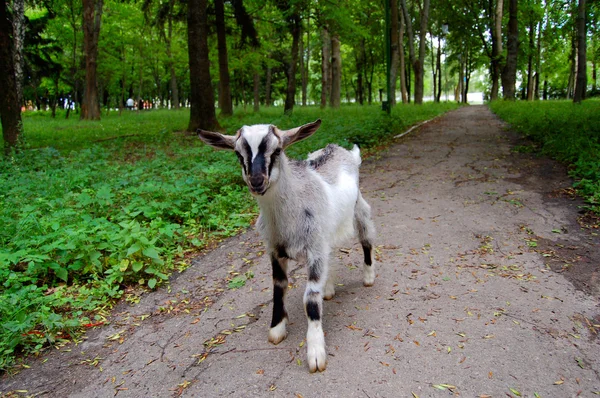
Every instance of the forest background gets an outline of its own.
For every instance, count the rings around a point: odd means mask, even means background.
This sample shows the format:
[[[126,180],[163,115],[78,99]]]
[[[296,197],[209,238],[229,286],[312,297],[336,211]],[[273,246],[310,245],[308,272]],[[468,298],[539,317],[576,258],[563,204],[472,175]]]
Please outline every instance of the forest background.
[[[586,198],[586,209],[597,212],[600,199],[600,102],[590,98],[598,95],[597,68],[599,56],[598,1],[484,0],[397,0],[381,1],[359,0],[165,0],[12,0],[3,2],[0,11],[0,107],[5,152],[0,169],[0,372],[26,365],[26,356],[79,339],[84,330],[109,323],[109,310],[119,297],[134,304],[144,292],[168,282],[169,273],[184,270],[190,257],[250,225],[257,211],[241,180],[235,159],[205,148],[189,133],[201,128],[233,132],[241,125],[270,122],[286,129],[321,117],[325,121],[317,136],[290,149],[290,156],[299,157],[332,141],[347,147],[358,142],[365,156],[373,154],[402,130],[467,102],[469,91],[482,91],[491,102],[493,110],[533,140],[518,150],[548,153],[570,164],[577,191]],[[231,275],[226,288],[237,288],[254,275]],[[536,101],[565,98],[571,101]]]

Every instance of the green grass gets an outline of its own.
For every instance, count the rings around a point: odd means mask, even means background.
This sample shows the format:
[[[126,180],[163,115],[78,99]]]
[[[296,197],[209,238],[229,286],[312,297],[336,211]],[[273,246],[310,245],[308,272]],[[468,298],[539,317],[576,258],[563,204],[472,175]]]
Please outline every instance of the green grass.
[[[574,185],[587,202],[591,210],[600,213],[600,101],[594,100],[588,100],[579,105],[574,104],[570,101],[552,101],[518,102],[498,101],[491,104],[491,109],[500,117],[511,125],[514,129],[536,142],[539,147],[540,153],[550,156],[569,165],[570,174],[575,180]]]
[[[85,324],[92,325],[105,320],[105,311],[131,286],[152,289],[168,280],[169,274],[186,266],[185,258],[213,241],[235,234],[250,224],[257,212],[256,206],[243,183],[235,155],[204,146],[196,136],[183,133],[190,117],[187,110],[111,113],[98,122],[81,122],[76,119],[52,118],[42,112],[24,116],[24,151],[0,162],[0,326],[0,371],[9,368],[19,353],[35,353],[48,346],[77,335]],[[286,129],[320,118],[324,121],[321,128],[313,137],[290,148],[291,157],[302,157],[332,141],[346,147],[358,142],[365,151],[386,144],[393,136],[416,122],[430,118],[456,106],[452,104],[427,104],[422,106],[397,106],[390,117],[376,107],[345,106],[340,109],[297,108],[292,116],[284,116],[281,108],[266,109],[256,114],[239,111],[220,123],[231,134],[244,124],[272,123]]]

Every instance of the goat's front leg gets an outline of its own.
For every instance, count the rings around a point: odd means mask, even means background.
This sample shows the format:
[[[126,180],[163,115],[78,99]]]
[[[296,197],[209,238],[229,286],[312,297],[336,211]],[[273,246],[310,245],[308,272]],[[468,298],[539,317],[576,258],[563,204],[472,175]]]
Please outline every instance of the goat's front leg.
[[[310,373],[317,371],[325,371],[327,364],[327,356],[322,325],[323,303],[323,293],[325,281],[327,280],[327,262],[326,257],[321,259],[316,259],[309,262],[308,266],[309,276],[307,285],[304,296],[304,302],[308,325],[306,341],[307,343],[307,359]]]
[[[286,338],[287,334],[286,328],[288,322],[288,318],[284,303],[286,292],[288,287],[287,268],[288,259],[284,256],[281,256],[276,253],[272,253],[271,257],[273,276],[273,283],[274,287],[273,292],[273,312],[271,325],[268,337],[270,343],[277,344]]]

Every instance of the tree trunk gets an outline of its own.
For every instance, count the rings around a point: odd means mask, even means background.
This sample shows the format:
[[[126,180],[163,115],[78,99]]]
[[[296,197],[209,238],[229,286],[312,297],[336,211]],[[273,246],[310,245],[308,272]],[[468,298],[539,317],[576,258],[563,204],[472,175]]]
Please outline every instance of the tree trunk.
[[[573,99],[575,79],[577,67],[577,40],[573,37],[571,40],[570,66],[570,72],[567,84],[567,88],[566,99]]]
[[[406,82],[406,76],[405,72],[406,68],[405,56],[404,41],[405,25],[404,18],[404,14],[400,11],[399,42],[399,65],[398,69],[400,76],[400,83],[402,102],[407,104],[408,100]]]
[[[24,102],[23,94],[24,74],[24,61],[23,50],[24,46],[26,25],[25,20],[25,7],[24,0],[13,0],[13,15],[14,49],[15,77],[17,84],[17,97],[19,106],[22,106]]]
[[[188,43],[190,78],[190,121],[188,127],[188,131],[194,132],[199,128],[212,131],[221,129],[216,117],[214,102],[214,93],[211,81],[208,41],[207,0],[188,0],[188,10],[187,14],[188,30]]]
[[[341,104],[341,72],[342,74],[341,65],[341,55],[340,50],[341,44],[338,36],[334,35],[331,40],[331,71],[332,73],[330,106],[333,108],[339,108]]]
[[[414,37],[412,23],[406,3],[406,0],[400,0],[405,23],[408,36],[409,48],[409,62],[412,68],[418,67],[418,61],[415,56],[414,45]],[[410,68],[408,68],[407,85],[408,102],[410,102]]]
[[[459,74],[459,79],[458,86],[459,92],[458,101],[456,101],[460,103],[465,101],[463,99],[464,93],[464,86],[463,88],[464,80],[464,68],[465,62],[462,55],[459,58],[459,69],[460,67]]]
[[[441,57],[441,41],[440,37],[438,37],[437,58],[436,66],[437,72],[437,92],[433,94],[436,96],[436,102],[440,103],[441,99],[442,87],[442,78]]]
[[[537,31],[537,46],[536,65],[535,69],[536,71],[535,76],[535,80],[534,99],[539,100],[540,76],[541,51],[542,24],[542,21],[539,21]]]
[[[419,50],[419,57],[416,63],[414,63],[415,81],[415,104],[423,104],[424,86],[424,62],[426,54],[426,39],[428,22],[429,12],[430,0],[424,0],[420,18],[420,27]]]
[[[86,73],[85,89],[80,118],[83,120],[100,120],[101,115],[98,95],[97,76],[97,67],[98,45],[101,24],[103,0],[83,0],[83,20],[84,42]]]
[[[233,113],[230,79],[228,65],[228,59],[224,11],[224,0],[215,0],[214,4],[215,8],[215,20],[217,36],[218,48],[219,72],[219,93],[218,102],[221,112],[219,113],[223,116],[231,116]]]
[[[578,14],[576,22],[577,30],[577,66],[575,82],[575,91],[573,99],[573,103],[580,103],[585,99],[587,86],[587,71],[586,40],[587,36],[586,25],[586,0],[579,0],[578,9]]]
[[[21,131],[21,111],[17,96],[17,84],[15,76],[15,72],[13,30],[13,26],[7,6],[7,2],[3,2],[0,6],[0,69],[2,72],[0,75],[0,116],[3,134],[4,146],[5,153],[8,154],[17,145]]]
[[[321,95],[321,108],[325,108],[327,105],[327,100],[329,96],[329,85],[330,67],[331,51],[330,53],[331,40],[328,29],[327,27],[323,27],[321,32],[322,46],[322,63],[321,67],[322,75],[321,82],[322,86]]]
[[[503,95],[505,100],[515,100],[515,90],[517,66],[518,46],[518,0],[509,0],[509,18],[508,27],[507,50],[507,56],[505,65],[502,71],[502,77]]]
[[[175,0],[170,0],[170,9],[168,19],[168,28],[166,45],[166,49],[170,73],[171,102],[171,107],[175,109],[179,109],[180,108],[176,74],[175,71],[175,62],[172,55],[171,47],[172,43],[173,19],[173,11]]]
[[[535,23],[532,15],[529,28],[529,47],[528,58],[527,81],[527,100],[531,102],[534,98],[534,88],[535,84],[534,71],[534,64],[535,42]]]
[[[436,102],[437,82],[436,58],[436,54],[434,49],[434,45],[433,36],[430,31],[430,37],[432,38],[431,43],[431,68],[433,85],[432,96],[432,97],[435,103]]]
[[[270,66],[267,66],[266,80],[265,83],[265,105],[266,107],[270,107],[272,102],[271,97],[271,91],[272,83],[271,85],[272,79],[272,70]]]
[[[308,76],[309,78],[310,57],[310,16],[307,21],[306,44],[306,48],[301,50],[301,61],[302,95],[302,106],[307,106]],[[304,55],[306,52],[306,57]]]
[[[497,0],[491,29],[492,45],[491,68],[491,73],[492,85],[490,97],[492,101],[498,99],[499,85],[498,81],[500,76],[502,52],[502,26],[503,4],[503,0]],[[490,0],[490,10],[493,9],[493,0]]]
[[[290,19],[289,27],[292,35],[292,39],[291,58],[287,70],[287,75],[288,79],[284,109],[284,114],[291,114],[295,103],[296,85],[296,72],[298,63],[299,49],[299,44],[301,37],[302,30],[301,27],[301,20],[299,14],[293,14]]]
[[[388,99],[390,107],[396,105],[396,85],[398,72],[399,56],[399,15],[398,11],[399,9],[397,0],[390,0],[390,41],[391,53],[390,76],[390,91],[391,96]]]
[[[254,87],[253,85],[254,99],[253,109],[254,113],[259,111],[260,104],[259,106],[260,100],[260,90],[259,92],[260,84],[260,76],[258,72],[254,72],[253,77]]]

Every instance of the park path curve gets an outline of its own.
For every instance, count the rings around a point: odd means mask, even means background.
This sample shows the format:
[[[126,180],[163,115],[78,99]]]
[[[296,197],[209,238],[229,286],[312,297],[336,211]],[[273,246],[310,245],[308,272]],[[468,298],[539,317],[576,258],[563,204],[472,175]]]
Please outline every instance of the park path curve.
[[[600,390],[600,341],[597,337],[600,316],[598,281],[599,238],[576,223],[579,202],[568,195],[570,184],[564,167],[552,161],[510,151],[517,144],[524,144],[485,106],[469,106],[455,110],[422,126],[362,164],[361,184],[365,199],[371,204],[378,233],[378,274],[373,288],[362,287],[361,247],[354,243],[337,253],[339,265],[337,295],[324,306],[324,326],[329,355],[328,368],[324,373],[309,374],[305,361],[306,323],[302,303],[307,270],[292,263],[287,306],[291,322],[287,339],[275,347],[266,342],[272,302],[270,264],[254,229],[223,242],[220,247],[194,260],[192,267],[172,279],[170,286],[142,297],[138,305],[121,304],[115,309],[111,325],[92,331],[77,345],[69,345],[32,363],[31,368],[0,380],[0,391],[28,390],[23,395],[62,397],[258,397],[446,397],[453,394],[465,397],[494,396],[589,397]],[[229,289],[226,280],[237,273],[255,276],[239,289]]]

